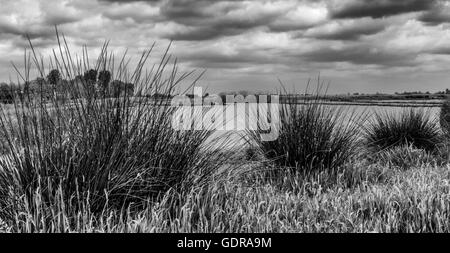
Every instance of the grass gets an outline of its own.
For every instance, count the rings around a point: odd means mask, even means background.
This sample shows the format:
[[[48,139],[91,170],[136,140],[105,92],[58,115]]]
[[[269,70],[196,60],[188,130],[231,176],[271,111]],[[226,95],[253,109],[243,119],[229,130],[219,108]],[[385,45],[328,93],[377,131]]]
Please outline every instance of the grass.
[[[229,182],[225,185],[217,184],[211,192],[195,191],[179,196],[181,203],[173,209],[173,195],[167,194],[160,201],[137,211],[128,208],[125,212],[111,210],[98,217],[86,211],[81,211],[75,214],[69,213],[63,207],[49,218],[50,222],[44,222],[38,211],[26,214],[21,221],[6,229],[11,232],[161,232],[231,232],[235,233],[248,232],[376,232],[450,232],[448,222],[450,211],[450,168],[424,167],[416,167],[407,171],[393,170],[382,179],[378,176],[363,174],[364,180],[349,186],[346,177],[340,177],[332,188],[322,189],[319,181],[311,181],[297,193],[281,191],[276,187],[266,184],[249,187],[244,184]],[[45,228],[42,224],[48,224]]]
[[[382,151],[375,155],[376,159],[377,159],[386,166],[391,167],[399,168],[405,170],[410,168],[415,167],[426,165],[430,166],[436,163],[436,158],[427,151],[422,149],[418,149],[413,146],[398,146]]]

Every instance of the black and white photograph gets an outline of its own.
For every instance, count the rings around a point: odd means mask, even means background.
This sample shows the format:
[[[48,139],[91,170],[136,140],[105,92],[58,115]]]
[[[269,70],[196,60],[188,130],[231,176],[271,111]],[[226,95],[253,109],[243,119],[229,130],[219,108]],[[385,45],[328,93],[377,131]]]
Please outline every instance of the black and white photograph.
[[[174,236],[168,245],[174,248],[275,248],[281,244],[276,234],[351,234],[450,233],[450,0],[74,0],[0,0],[0,234],[128,234],[143,233],[147,239]]]

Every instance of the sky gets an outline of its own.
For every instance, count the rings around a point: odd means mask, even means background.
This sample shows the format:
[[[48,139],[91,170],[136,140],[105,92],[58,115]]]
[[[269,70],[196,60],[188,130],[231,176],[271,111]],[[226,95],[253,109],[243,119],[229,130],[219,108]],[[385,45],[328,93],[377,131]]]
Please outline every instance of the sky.
[[[81,47],[87,45],[90,53],[95,55],[105,40],[110,40],[110,49],[119,55],[128,49],[128,55],[137,60],[141,52],[156,43],[152,59],[157,59],[172,40],[170,52],[177,58],[181,70],[207,70],[198,83],[212,92],[247,90],[252,91],[273,91],[280,88],[279,79],[287,90],[303,91],[309,79],[316,80],[319,75],[322,80],[330,84],[328,93],[389,93],[407,91],[439,91],[450,87],[450,0],[440,0],[257,0],[251,1],[231,0],[227,1],[197,0],[150,0],[144,1],[118,0],[0,0],[0,80],[5,81],[17,78],[11,62],[20,67],[23,62],[24,50],[28,46],[27,35],[31,38],[33,45],[40,54],[51,56],[51,48],[56,48],[55,24],[65,36],[74,51],[81,52]]]

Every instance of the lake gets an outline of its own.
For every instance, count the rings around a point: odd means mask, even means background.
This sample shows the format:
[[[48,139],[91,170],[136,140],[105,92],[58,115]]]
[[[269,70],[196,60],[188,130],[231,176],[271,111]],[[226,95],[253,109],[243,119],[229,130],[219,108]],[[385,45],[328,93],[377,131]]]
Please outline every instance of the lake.
[[[260,122],[261,118],[257,116],[269,115],[267,112],[267,107],[262,108],[262,113],[258,115],[256,108],[248,104],[247,104],[242,107],[230,105],[220,106],[210,109],[203,109],[203,127],[216,130],[210,138],[211,142],[218,143],[222,141],[227,141],[231,147],[247,145],[245,138],[247,129],[254,129],[256,122]],[[343,117],[355,117],[366,118],[365,122],[370,121],[371,117],[377,113],[384,113],[388,114],[401,115],[401,113],[411,109],[418,110],[424,110],[429,115],[436,118],[439,117],[440,107],[423,107],[387,106],[380,106],[368,105],[364,106],[356,105],[324,105],[331,108],[338,107],[338,110],[344,110]],[[270,125],[268,118],[262,120],[267,127],[271,126],[273,128],[275,125]],[[195,115],[200,115],[200,110],[198,110],[192,114]],[[230,116],[234,113],[234,117]],[[214,117],[218,115],[220,117]]]

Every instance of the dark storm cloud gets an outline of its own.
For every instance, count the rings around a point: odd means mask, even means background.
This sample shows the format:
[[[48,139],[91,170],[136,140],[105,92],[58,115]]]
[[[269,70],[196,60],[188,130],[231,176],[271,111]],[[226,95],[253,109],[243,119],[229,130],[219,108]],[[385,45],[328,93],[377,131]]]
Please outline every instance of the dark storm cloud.
[[[158,0],[147,0],[143,1],[139,0],[98,0],[101,2],[105,3],[106,8],[101,13],[102,16],[112,20],[121,20],[130,19],[139,24],[146,23],[155,24],[155,23],[168,20],[159,13],[149,13],[149,10],[154,7],[158,7],[162,1]],[[117,6],[113,4],[119,4]]]
[[[180,20],[188,21],[192,22],[199,18],[214,17],[215,13],[208,13],[205,9],[210,6],[218,2],[210,1],[202,1],[182,0],[180,1],[168,1],[163,4],[161,8],[161,13],[166,17],[171,20]],[[217,16],[224,13],[216,13]]]
[[[0,21],[0,39],[2,35],[3,34],[16,35],[21,37],[22,40],[28,36],[31,39],[41,38],[46,39],[54,36],[54,28],[48,27],[21,27],[17,26],[4,22],[4,23]]]
[[[400,14],[421,11],[425,11],[429,10],[434,6],[435,0],[382,0],[378,1],[370,0],[353,0],[331,11],[331,13],[333,18],[354,18],[367,17],[378,18]]]
[[[39,37],[41,38],[36,38],[32,40],[33,47],[36,48],[41,48],[52,47],[55,45],[55,41],[54,38],[47,38]],[[30,44],[29,44],[28,40],[27,40],[20,38],[16,38],[12,40],[12,42],[13,46],[17,48],[28,48]]]
[[[428,25],[437,25],[450,22],[450,1],[440,1],[435,3],[434,7],[430,10],[424,13],[420,16],[419,16],[418,20],[423,22],[427,24]]]
[[[353,46],[347,46],[340,49],[326,48],[322,48],[308,52],[304,54],[300,55],[300,57],[304,57],[307,61],[322,62],[346,62],[358,65],[373,65],[371,64],[386,66],[410,66],[415,65],[414,59],[418,56],[410,53],[390,52],[383,49],[373,47],[369,45],[357,45]]]
[[[161,7],[161,13],[167,20],[174,21],[180,24],[186,25],[197,26],[207,25],[208,26],[214,25],[216,27],[221,28],[225,27],[248,28],[254,26],[260,25],[262,21],[267,20],[267,13],[259,13],[260,15],[254,18],[248,17],[239,17],[235,19],[228,18],[227,15],[234,11],[238,11],[245,7],[241,1],[212,1],[202,0],[198,1],[192,0],[182,0],[180,1],[170,0],[164,2]],[[272,14],[274,18],[277,15]]]
[[[376,34],[385,30],[387,26],[385,23],[375,22],[372,20],[368,21],[356,21],[349,25],[343,24],[332,28],[328,30],[319,30],[305,33],[306,37],[328,40],[358,40],[361,36],[372,35]]]
[[[109,2],[122,3],[139,2],[159,2],[163,0],[98,0],[101,2]]]
[[[282,12],[275,10],[259,10],[258,15],[251,16],[243,15],[243,8],[247,7],[240,1],[201,1],[185,0],[183,1],[166,1],[161,7],[161,15],[168,21],[174,22],[187,27],[182,31],[167,32],[163,37],[175,40],[190,40],[194,41],[215,39],[220,37],[241,34],[253,28],[266,26],[275,20]],[[235,13],[241,11],[241,15]]]
[[[123,20],[130,19],[139,24],[147,23],[149,24],[153,24],[166,20],[159,15],[159,9],[146,4],[142,5],[131,4],[131,5],[118,6],[118,7],[106,9],[102,14],[102,16],[112,20],[119,20],[119,21]]]
[[[269,15],[268,16],[264,16],[257,19],[244,19],[238,20],[226,19],[210,20],[207,24],[199,25],[195,26],[187,27],[181,31],[177,31],[169,32],[161,37],[168,38],[174,40],[187,40],[194,41],[215,39],[220,37],[236,35],[244,33],[250,29],[262,26],[270,22],[274,17]]]
[[[145,4],[140,8],[136,5],[132,6],[128,5],[124,5],[119,9],[111,9],[103,12],[103,16],[113,20],[119,20],[129,18],[138,23],[145,23],[170,22],[178,24],[184,28],[183,30],[172,30],[164,31],[161,37],[176,40],[190,40],[195,41],[208,40],[220,37],[244,33],[250,29],[266,25],[275,20],[280,14],[280,12],[262,10],[252,17],[236,14],[239,11],[243,12],[243,8],[248,7],[241,1],[210,1],[202,0],[198,1],[190,0],[168,0],[162,1],[156,5],[159,9],[157,15],[153,14],[145,13]],[[136,3],[141,1],[110,1],[108,2]],[[144,1],[144,4],[149,1]]]
[[[268,25],[268,28],[273,32],[281,32],[298,31],[305,30],[313,27],[317,25],[315,24],[310,24],[292,23],[272,23]]]
[[[438,47],[427,51],[427,53],[439,55],[450,55],[450,46],[440,46],[442,47]]]
[[[241,33],[243,29],[224,28],[226,29],[215,29],[214,27],[210,27],[204,26],[206,27],[196,27],[189,31],[185,29],[184,31],[175,31],[162,35],[162,37],[173,40],[196,41],[208,40],[217,38],[225,36],[235,35]]]
[[[198,50],[198,51],[181,54],[180,61],[186,61],[197,67],[209,67],[226,66],[226,68],[240,68],[245,65],[255,66],[255,64],[273,64],[274,60],[273,56],[256,51],[247,49],[241,49],[236,52],[232,54],[227,54],[213,50]]]
[[[50,15],[46,15],[44,22],[45,24],[54,26],[55,25],[60,25],[70,23],[72,23],[80,20],[84,18],[80,16],[73,16],[67,15],[64,13],[53,13]]]
[[[450,21],[450,13],[445,12],[441,11],[437,11],[439,12],[429,12],[420,17],[420,21],[424,22],[428,25],[438,25],[444,23],[449,23]]]
[[[284,32],[295,31],[299,31],[304,30],[309,28],[314,27],[314,25],[302,24],[269,24],[268,26],[271,32]]]

